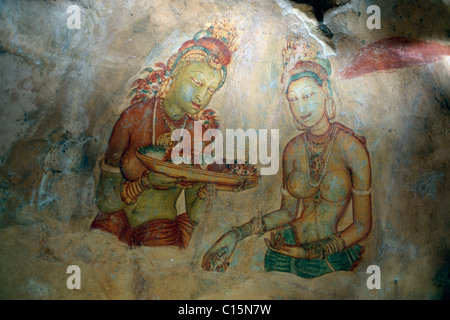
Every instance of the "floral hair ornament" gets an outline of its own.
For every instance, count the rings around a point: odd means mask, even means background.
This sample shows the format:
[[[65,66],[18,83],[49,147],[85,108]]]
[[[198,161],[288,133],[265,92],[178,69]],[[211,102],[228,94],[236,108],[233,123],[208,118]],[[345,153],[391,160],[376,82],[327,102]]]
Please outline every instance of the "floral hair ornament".
[[[235,26],[226,18],[219,21],[213,20],[206,25],[205,30],[200,31],[195,34],[192,40],[188,40],[182,44],[177,53],[171,56],[166,64],[160,63],[155,64],[156,69],[149,68],[143,69],[149,73],[145,78],[136,80],[133,84],[133,88],[128,96],[131,100],[132,105],[140,102],[144,102],[158,94],[164,84],[171,81],[172,74],[182,59],[187,64],[197,61],[205,61],[213,68],[222,72],[222,80],[217,89],[223,86],[227,75],[227,67],[238,46],[238,34]]]
[[[281,81],[284,84],[287,78],[287,88],[289,87],[290,83],[304,77],[308,77],[312,78],[322,87],[324,82],[326,81],[331,95],[332,92],[329,77],[331,74],[331,66],[328,60],[320,57],[321,53],[313,41],[306,41],[306,39],[300,36],[291,33],[287,38],[287,42],[286,47],[282,49],[283,66],[284,70]]]

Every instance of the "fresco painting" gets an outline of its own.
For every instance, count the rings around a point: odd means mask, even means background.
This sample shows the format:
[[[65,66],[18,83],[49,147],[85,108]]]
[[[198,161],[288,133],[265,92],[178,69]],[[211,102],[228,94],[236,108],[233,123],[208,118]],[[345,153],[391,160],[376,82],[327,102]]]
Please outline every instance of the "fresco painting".
[[[79,12],[83,18],[73,29],[62,14],[72,2],[63,0],[53,4],[41,0],[29,5],[5,0],[0,6],[2,33],[2,131],[0,226],[0,299],[282,299],[444,299],[449,297],[448,222],[447,208],[449,59],[448,26],[446,17],[436,15],[449,7],[442,1],[379,1],[381,29],[367,28],[371,1],[204,1],[102,2],[84,1]],[[66,269],[75,265],[83,273],[80,288],[68,289]],[[30,11],[47,13],[50,22],[32,21],[18,28]],[[368,287],[369,270],[381,270],[380,288]],[[30,42],[38,23],[47,32],[39,43]],[[236,136],[224,134],[232,129]]]

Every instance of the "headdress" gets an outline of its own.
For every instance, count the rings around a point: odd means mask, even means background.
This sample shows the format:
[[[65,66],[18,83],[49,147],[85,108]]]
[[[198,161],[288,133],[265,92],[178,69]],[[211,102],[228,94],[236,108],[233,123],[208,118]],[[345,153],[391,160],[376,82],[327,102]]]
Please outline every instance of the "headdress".
[[[132,98],[131,105],[151,98],[158,93],[163,82],[174,73],[173,72],[181,60],[188,64],[194,61],[206,61],[211,67],[222,71],[222,80],[218,88],[219,88],[225,83],[227,72],[227,66],[230,62],[232,57],[238,46],[238,35],[235,27],[230,23],[228,19],[224,19],[220,21],[212,21],[206,25],[205,29],[195,34],[192,40],[189,40],[183,43],[178,52],[170,57],[166,65],[160,63],[154,64],[158,69],[147,68],[144,70],[150,73],[144,78],[136,80],[133,84],[133,89],[128,96]]]
[[[286,47],[282,49],[283,65],[284,70],[282,78],[282,83],[286,82],[288,87],[291,82],[304,77],[310,77],[316,80],[316,81],[321,87],[326,81],[330,89],[329,77],[331,74],[331,65],[327,59],[320,58],[321,53],[313,41],[308,41],[303,37],[291,34],[287,37],[287,42]]]

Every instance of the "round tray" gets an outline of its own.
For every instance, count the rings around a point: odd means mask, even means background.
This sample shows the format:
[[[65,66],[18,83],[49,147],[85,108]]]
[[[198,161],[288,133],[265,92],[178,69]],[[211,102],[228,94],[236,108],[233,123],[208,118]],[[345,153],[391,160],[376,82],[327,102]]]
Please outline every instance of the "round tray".
[[[233,190],[229,187],[249,186],[251,187],[256,186],[260,179],[260,175],[254,176],[248,176],[210,171],[192,167],[187,165],[180,164],[178,165],[144,155],[136,151],[136,156],[144,165],[147,169],[173,177],[178,178],[182,177],[186,179],[187,182],[208,183],[214,184],[222,190]]]

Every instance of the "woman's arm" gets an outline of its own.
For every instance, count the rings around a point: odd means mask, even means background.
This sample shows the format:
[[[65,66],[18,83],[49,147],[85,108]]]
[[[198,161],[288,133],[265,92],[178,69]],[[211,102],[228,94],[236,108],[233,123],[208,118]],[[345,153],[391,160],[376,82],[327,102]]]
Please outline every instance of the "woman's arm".
[[[233,253],[238,242],[254,234],[262,234],[268,231],[286,226],[296,218],[301,201],[284,191],[287,184],[288,169],[292,167],[292,162],[295,157],[295,153],[291,141],[285,149],[283,157],[283,176],[282,199],[280,209],[262,216],[260,214],[248,222],[227,232],[216,241],[204,256],[202,264],[203,269],[209,271],[224,271],[228,266],[230,257]]]
[[[207,187],[205,184],[198,184],[191,188],[185,189],[185,196],[186,210],[190,220],[195,224],[199,223],[202,213],[206,210],[210,203],[211,202],[206,200],[207,195],[205,192],[205,196],[199,196],[199,191],[203,188],[215,188],[212,186]]]
[[[353,136],[348,136],[343,143],[343,150],[347,166],[351,173],[352,187],[352,197],[353,223],[340,234],[340,238],[344,240],[347,247],[351,246],[356,243],[366,238],[370,232],[372,221],[371,196],[371,168],[369,155],[367,149],[358,139]]]
[[[122,183],[124,179],[120,169],[120,159],[128,146],[128,142],[130,137],[128,129],[125,125],[126,117],[126,110],[117,121],[113,129],[105,156],[106,157],[102,160],[100,177],[96,192],[96,201],[98,209],[102,212],[115,212],[123,209],[126,205],[122,200],[120,195]]]
[[[286,147],[283,154],[282,166],[283,174],[283,183],[281,188],[281,193],[282,197],[280,209],[262,216],[260,222],[261,226],[260,230],[256,230],[255,224],[258,224],[258,219],[253,219],[247,223],[237,228],[241,232],[238,236],[238,241],[239,241],[255,233],[262,234],[266,232],[284,227],[293,221],[296,217],[302,202],[301,200],[291,195],[287,190],[287,177],[293,167],[293,162],[297,153],[296,150],[298,146],[297,138],[291,141]]]
[[[344,137],[342,144],[342,150],[347,167],[351,173],[352,186],[353,220],[352,224],[339,234],[336,229],[336,235],[325,242],[320,241],[307,250],[301,246],[286,244],[280,235],[276,238],[272,235],[266,241],[267,246],[272,250],[294,258],[309,259],[322,259],[329,255],[340,251],[357,243],[367,237],[371,229],[371,223],[372,219],[371,210],[371,172],[369,155],[366,148],[358,139],[351,135]]]

